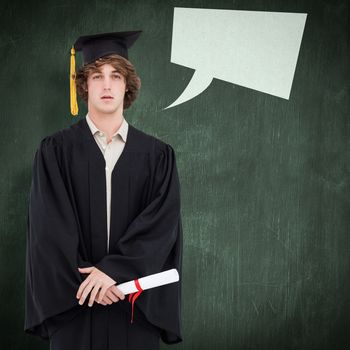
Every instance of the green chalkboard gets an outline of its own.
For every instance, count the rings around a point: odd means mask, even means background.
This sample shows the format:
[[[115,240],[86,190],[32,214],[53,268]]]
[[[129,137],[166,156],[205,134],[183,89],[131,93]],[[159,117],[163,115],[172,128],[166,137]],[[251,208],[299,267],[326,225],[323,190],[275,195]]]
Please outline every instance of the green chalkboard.
[[[33,157],[39,142],[44,137],[85,117],[86,107],[79,100],[79,117],[72,118],[69,108],[69,49],[78,36],[90,33],[143,29],[143,34],[129,54],[143,82],[138,101],[124,114],[131,124],[171,144],[175,149],[181,184],[184,240],[183,273],[183,342],[172,348],[197,350],[214,349],[261,350],[314,349],[350,349],[350,219],[349,144],[350,136],[349,1],[273,0],[219,1],[134,1],[104,0],[27,2],[12,0],[2,5],[0,13],[1,80],[0,145],[1,149],[0,204],[1,222],[0,247],[1,349],[49,349],[49,344],[23,333],[26,218]],[[288,100],[215,79],[208,89],[194,99],[173,108],[163,110],[180,95],[191,78],[194,70],[170,62],[174,7],[182,7],[308,13],[290,97]]]

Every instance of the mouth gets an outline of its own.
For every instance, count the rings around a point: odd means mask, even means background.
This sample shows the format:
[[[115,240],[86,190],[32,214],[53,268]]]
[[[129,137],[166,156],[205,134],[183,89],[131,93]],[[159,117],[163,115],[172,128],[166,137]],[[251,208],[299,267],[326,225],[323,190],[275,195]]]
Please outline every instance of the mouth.
[[[113,99],[113,97],[111,96],[102,96],[101,99],[107,99],[105,100]]]

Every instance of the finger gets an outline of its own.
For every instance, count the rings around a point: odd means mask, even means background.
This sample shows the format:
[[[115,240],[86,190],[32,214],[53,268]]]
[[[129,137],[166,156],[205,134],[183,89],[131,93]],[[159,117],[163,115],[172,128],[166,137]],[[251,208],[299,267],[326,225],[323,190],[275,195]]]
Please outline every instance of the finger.
[[[102,301],[102,299],[103,299],[108,288],[109,287],[102,287],[100,293],[98,301]]]
[[[107,292],[101,302],[101,303],[105,302],[104,303],[112,304],[113,302],[113,301],[107,294]],[[99,303],[100,293],[101,289],[98,294],[97,294],[95,298],[95,302]],[[107,291],[108,293],[108,290]]]
[[[76,296],[78,300],[81,296],[83,291],[89,283],[90,283],[91,279],[92,278],[88,277],[80,284],[80,286],[77,292],[77,295]]]
[[[97,282],[94,287],[90,295],[90,297],[88,305],[89,307],[93,307],[92,306],[95,300],[96,295],[99,291],[100,287],[101,289],[102,284],[101,282]],[[102,301],[101,299],[100,301]]]
[[[96,302],[105,306],[107,305],[106,300],[104,299],[99,303],[97,299],[99,296],[99,292],[98,292],[95,298],[95,302]]]
[[[107,303],[109,305],[113,304],[113,302],[110,298],[106,297],[106,294],[105,297],[104,296],[103,301]]]
[[[125,298],[125,295],[123,293],[118,287],[114,285],[113,287],[112,285],[111,291],[122,300],[126,299]]]
[[[81,305],[85,302],[85,300],[92,289],[94,285],[95,282],[93,281],[91,281],[85,288],[82,292],[79,302],[80,306]]]
[[[105,305],[110,305],[114,302],[112,300],[105,295],[105,296],[100,303],[100,304]],[[99,297],[99,293],[98,293],[95,299],[95,302],[99,303],[99,301],[97,300]]]
[[[106,296],[107,296],[114,302],[118,302],[119,300],[119,298],[109,289],[106,294]]]

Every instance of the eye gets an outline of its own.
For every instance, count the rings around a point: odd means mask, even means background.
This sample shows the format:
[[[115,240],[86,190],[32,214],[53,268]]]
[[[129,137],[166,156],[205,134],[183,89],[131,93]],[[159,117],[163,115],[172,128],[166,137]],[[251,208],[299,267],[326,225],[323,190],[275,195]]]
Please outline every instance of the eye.
[[[100,75],[95,75],[91,78],[93,79],[96,80],[94,79],[98,79],[102,76]]]
[[[113,77],[115,79],[121,79],[121,75],[119,74],[114,74]]]

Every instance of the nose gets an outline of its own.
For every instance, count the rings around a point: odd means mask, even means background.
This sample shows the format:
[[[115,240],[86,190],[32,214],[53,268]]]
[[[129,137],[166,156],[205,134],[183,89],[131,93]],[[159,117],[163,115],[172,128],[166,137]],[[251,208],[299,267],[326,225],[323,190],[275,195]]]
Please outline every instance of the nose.
[[[111,88],[111,82],[109,77],[108,76],[104,78],[104,83],[103,87],[104,85],[104,90],[110,90]]]

